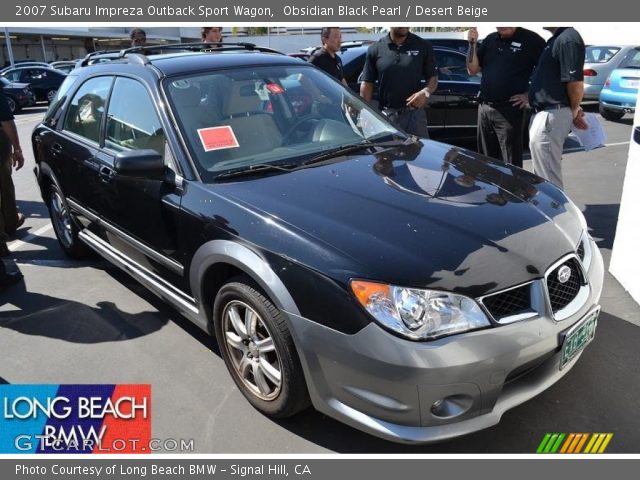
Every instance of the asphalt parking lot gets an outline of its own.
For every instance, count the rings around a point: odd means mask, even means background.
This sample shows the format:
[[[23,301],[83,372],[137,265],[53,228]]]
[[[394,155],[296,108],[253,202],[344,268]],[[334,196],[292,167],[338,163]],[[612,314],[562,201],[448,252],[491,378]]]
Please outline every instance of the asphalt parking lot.
[[[534,399],[506,413],[499,425],[463,438],[435,445],[411,447],[389,443],[361,433],[312,410],[285,421],[274,421],[261,415],[247,403],[230,379],[214,341],[119,270],[98,259],[80,262],[66,259],[58,245],[32,173],[33,156],[30,150],[30,133],[46,109],[39,107],[24,110],[16,119],[26,157],[25,167],[14,176],[20,209],[29,217],[9,246],[8,268],[19,268],[25,276],[24,283],[0,295],[0,383],[151,383],[153,395],[153,436],[157,438],[193,439],[196,453],[314,453],[333,452],[356,453],[471,453],[490,452],[533,453],[546,432],[613,432],[607,453],[638,453],[640,449],[640,377],[636,374],[640,333],[640,309],[611,275],[607,274],[602,300],[603,310],[594,342],[587,348],[578,364],[564,379]],[[607,133],[607,147],[586,153],[569,140],[564,159],[565,186],[570,197],[581,207],[608,266],[618,213],[632,121],[629,114],[621,122],[602,121]]]

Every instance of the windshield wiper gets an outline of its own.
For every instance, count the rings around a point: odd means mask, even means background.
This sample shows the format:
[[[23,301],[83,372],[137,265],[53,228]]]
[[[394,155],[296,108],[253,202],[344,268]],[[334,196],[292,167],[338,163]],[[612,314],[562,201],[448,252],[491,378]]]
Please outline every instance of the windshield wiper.
[[[241,167],[227,171],[216,176],[215,180],[234,178],[245,176],[259,175],[277,171],[290,171],[300,165],[296,163],[290,163],[284,164],[258,164]]]
[[[412,144],[420,140],[414,136],[410,136],[401,141],[395,140],[381,142],[368,140],[358,143],[341,146],[319,154],[301,163],[300,166],[302,167],[318,163],[360,150],[375,147],[384,149],[405,146]]]

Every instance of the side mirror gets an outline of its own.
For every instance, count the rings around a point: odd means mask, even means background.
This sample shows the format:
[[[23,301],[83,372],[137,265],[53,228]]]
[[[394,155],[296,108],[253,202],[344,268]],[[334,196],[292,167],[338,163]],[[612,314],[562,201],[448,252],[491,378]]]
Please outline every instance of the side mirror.
[[[153,179],[160,179],[164,178],[165,169],[164,156],[154,150],[145,149],[143,150],[131,150],[118,153],[115,158],[114,165],[114,170],[119,174],[125,176],[139,177]]]
[[[634,142],[640,145],[640,126],[636,126],[634,130]]]

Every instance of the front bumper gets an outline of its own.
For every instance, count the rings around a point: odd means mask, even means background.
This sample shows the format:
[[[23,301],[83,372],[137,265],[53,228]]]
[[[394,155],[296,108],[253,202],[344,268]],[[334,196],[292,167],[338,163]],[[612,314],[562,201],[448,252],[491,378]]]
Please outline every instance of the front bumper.
[[[296,315],[286,314],[300,356],[311,398],[316,409],[351,426],[388,440],[405,443],[426,443],[444,440],[486,428],[498,423],[504,412],[536,396],[564,376],[574,365],[579,355],[560,371],[561,334],[590,312],[598,303],[601,293],[604,273],[601,255],[593,243],[593,253],[588,273],[589,293],[586,302],[566,320],[555,321],[549,312],[528,320],[428,342],[411,342],[392,335],[373,322],[355,335],[346,335]],[[442,399],[448,399],[434,410],[433,404]]]

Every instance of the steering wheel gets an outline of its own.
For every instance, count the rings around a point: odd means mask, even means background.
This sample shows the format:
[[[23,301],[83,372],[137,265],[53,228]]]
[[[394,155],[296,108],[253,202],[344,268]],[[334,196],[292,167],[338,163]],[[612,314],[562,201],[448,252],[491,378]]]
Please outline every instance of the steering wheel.
[[[282,135],[282,145],[285,145],[299,143],[306,135],[310,140],[313,132],[317,124],[321,119],[318,115],[311,115],[313,116],[308,116],[297,121]],[[301,126],[308,124],[310,125],[303,130],[301,130]],[[297,138],[293,137],[296,133],[298,134]]]

